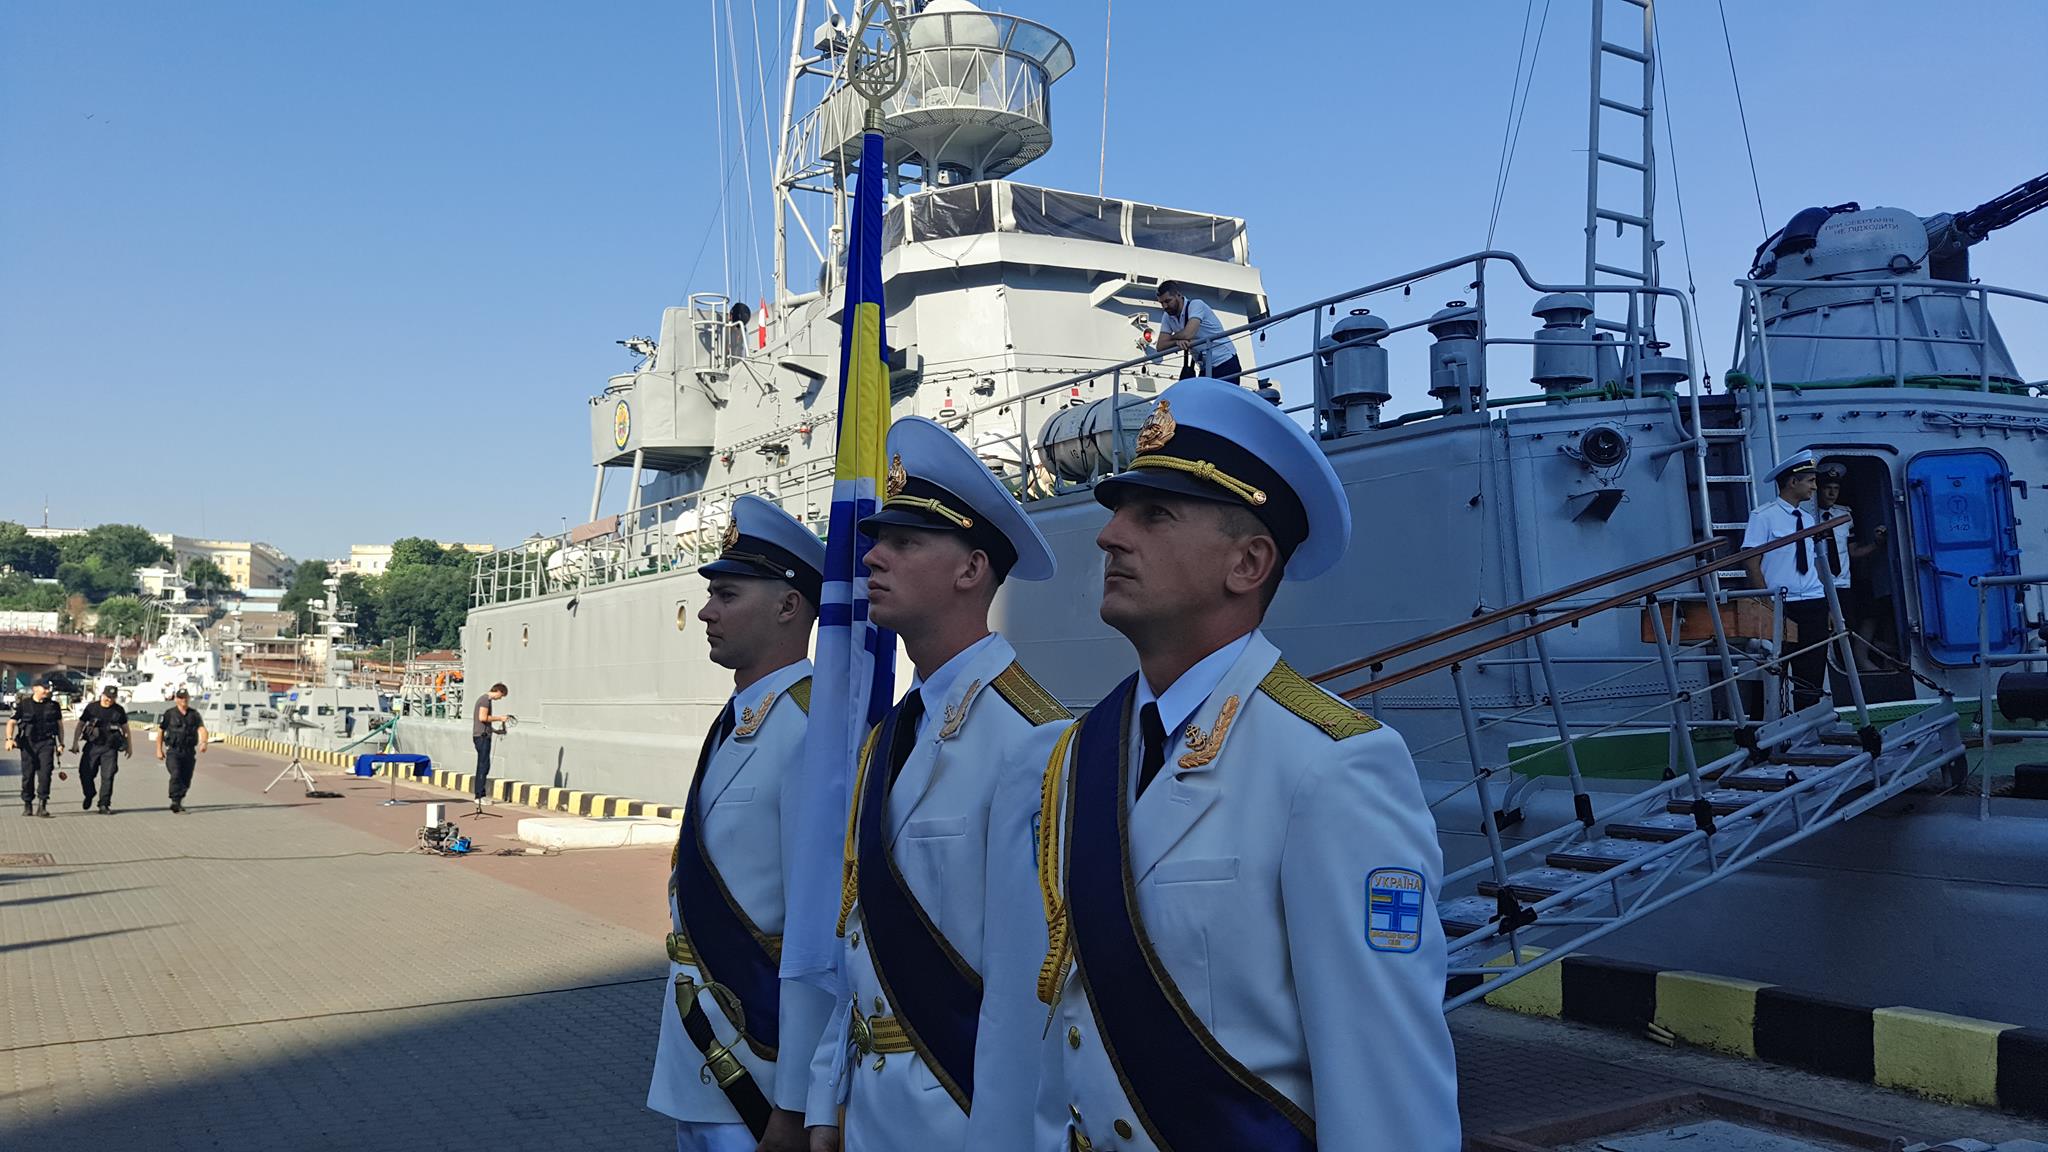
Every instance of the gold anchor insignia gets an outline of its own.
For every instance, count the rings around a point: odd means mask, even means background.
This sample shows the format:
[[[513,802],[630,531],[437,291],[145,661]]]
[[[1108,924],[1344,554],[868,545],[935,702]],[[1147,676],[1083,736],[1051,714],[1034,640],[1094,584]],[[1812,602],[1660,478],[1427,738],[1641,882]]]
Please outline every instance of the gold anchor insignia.
[[[1177,432],[1177,424],[1170,411],[1170,402],[1162,398],[1141,427],[1136,443],[1137,451],[1141,453],[1153,452],[1165,446]]]
[[[1180,769],[1192,769],[1204,766],[1211,762],[1219,752],[1239,706],[1240,698],[1233,694],[1225,702],[1218,714],[1213,732],[1205,733],[1197,725],[1190,723],[1184,734],[1187,751],[1177,762]]]
[[[735,547],[740,539],[740,531],[737,525],[736,514],[729,516],[728,521],[723,533],[721,542],[723,549],[729,550]]]
[[[752,736],[764,721],[778,694],[770,691],[757,706],[743,708],[739,723],[734,730],[733,736]]]
[[[907,483],[908,477],[901,460],[900,454],[893,454],[886,475],[886,497],[893,498],[902,493]]]
[[[981,685],[981,680],[972,682],[957,705],[947,705],[944,714],[944,722],[937,738],[942,741],[953,737],[964,723],[970,702]]]

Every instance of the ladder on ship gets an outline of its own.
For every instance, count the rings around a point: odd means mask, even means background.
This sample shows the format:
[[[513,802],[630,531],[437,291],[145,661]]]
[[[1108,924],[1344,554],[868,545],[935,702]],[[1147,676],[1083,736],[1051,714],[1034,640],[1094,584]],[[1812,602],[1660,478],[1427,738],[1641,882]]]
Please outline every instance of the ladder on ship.
[[[1656,39],[1652,0],[1592,0],[1584,275],[1586,285],[1619,284],[1654,288],[1659,284],[1658,253],[1660,243],[1655,236],[1656,174],[1653,110],[1656,75]],[[1592,322],[1597,330],[1626,334],[1627,348],[1643,347],[1655,340],[1655,295],[1631,293],[1626,296],[1629,312],[1625,319],[1596,316]],[[1641,10],[1639,48],[1606,38],[1610,2]],[[1613,227],[1611,254],[1603,254],[1602,236],[1608,225]],[[1604,81],[1611,70],[1620,78],[1612,95]],[[1606,112],[1617,113],[1617,120],[1603,133]],[[1603,145],[1603,134],[1614,141],[1614,152]],[[1613,295],[1595,294],[1596,303]]]
[[[1447,674],[1460,714],[1472,779],[1432,804],[1434,808],[1474,789],[1488,849],[1478,861],[1445,876],[1437,905],[1450,950],[1445,1010],[1454,1009],[1924,783],[1957,781],[1966,770],[1965,747],[1953,701],[1945,695],[1918,713],[1879,728],[1853,678],[1847,720],[1826,700],[1758,724],[1744,718],[1736,680],[1760,670],[1788,687],[1791,658],[1822,646],[1847,666],[1850,640],[1832,582],[1824,577],[1831,627],[1825,636],[1787,636],[1780,598],[1767,591],[1721,591],[1719,572],[1833,529],[1830,523],[1732,554],[1719,536],[1594,577],[1325,671],[1314,678],[1350,701],[1371,704],[1380,693],[1413,680]],[[1659,667],[1667,692],[1633,715],[1574,722],[1572,701],[1559,688],[1545,635],[1615,611],[1640,613],[1651,657],[1625,666],[1615,679]],[[1650,720],[1668,727],[1671,752],[1661,782],[1634,793],[1594,793],[1587,788],[1577,754],[1584,740]],[[1537,705],[1480,722],[1468,690],[1466,669],[1480,658],[1518,646],[1532,655],[1545,692]],[[1530,787],[1532,760],[1549,754],[1561,758],[1575,817],[1511,846],[1503,833],[1518,820],[1514,798]],[[1481,728],[1516,722],[1545,709],[1557,734],[1554,744],[1515,759],[1486,753]],[[1758,614],[1732,611],[1744,599],[1770,602],[1769,633],[1782,641],[1755,655],[1730,643],[1756,629]],[[1706,730],[1731,737],[1735,750],[1700,764],[1694,738]],[[1719,672],[1704,688],[1681,688],[1680,660],[1705,661]],[[1696,718],[1701,695],[1724,694],[1725,719]],[[1410,657],[1422,662],[1389,672],[1389,665]]]

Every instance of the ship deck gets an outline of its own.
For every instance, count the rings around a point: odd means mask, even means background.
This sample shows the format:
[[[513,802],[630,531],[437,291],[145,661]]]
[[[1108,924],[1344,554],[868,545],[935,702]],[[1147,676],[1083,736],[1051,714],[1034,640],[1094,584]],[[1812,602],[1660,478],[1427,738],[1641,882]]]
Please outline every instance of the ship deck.
[[[344,798],[313,801],[287,782],[263,794],[280,761],[217,746],[202,760],[186,816],[165,811],[160,768],[138,757],[121,771],[114,818],[80,812],[74,759],[53,791],[55,820],[0,814],[0,1148],[66,1149],[399,1149],[446,1143],[493,1149],[672,1147],[671,1122],[643,1108],[663,992],[666,850],[651,848],[508,857],[521,809],[505,805],[502,820],[454,816],[481,851],[455,860],[413,853],[422,808],[380,806],[392,784],[329,773],[320,782]],[[1476,1005],[1452,1016],[1468,1139],[1674,1093],[1712,1091],[1846,1117],[1871,1130],[1912,1139],[2048,1139],[2048,1124],[1551,1020]],[[0,790],[11,802],[19,773],[11,754],[0,754]],[[397,787],[412,799],[452,799],[448,793]]]

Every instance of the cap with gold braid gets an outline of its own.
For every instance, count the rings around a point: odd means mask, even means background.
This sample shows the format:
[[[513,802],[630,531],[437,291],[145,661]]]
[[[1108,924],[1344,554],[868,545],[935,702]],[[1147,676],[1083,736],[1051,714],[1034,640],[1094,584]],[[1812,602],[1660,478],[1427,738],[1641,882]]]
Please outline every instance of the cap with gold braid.
[[[826,551],[824,541],[773,502],[751,493],[736,498],[721,540],[721,556],[699,567],[698,571],[705,576],[728,575],[782,580],[792,585],[815,606],[820,600]]]
[[[882,508],[859,523],[860,532],[870,536],[885,524],[965,534],[972,546],[987,553],[999,577],[1015,575],[1020,580],[1044,580],[1055,572],[1050,548],[1014,498],[965,443],[937,423],[921,417],[898,418],[890,427],[887,445],[890,457]]]
[[[1190,378],[1166,388],[1138,435],[1135,454],[1128,469],[1098,482],[1094,491],[1099,502],[1113,509],[1141,487],[1246,507],[1272,534],[1286,563],[1286,579],[1306,580],[1332,568],[1349,544],[1351,525],[1349,504],[1329,461],[1301,426],[1251,391],[1211,378]]]

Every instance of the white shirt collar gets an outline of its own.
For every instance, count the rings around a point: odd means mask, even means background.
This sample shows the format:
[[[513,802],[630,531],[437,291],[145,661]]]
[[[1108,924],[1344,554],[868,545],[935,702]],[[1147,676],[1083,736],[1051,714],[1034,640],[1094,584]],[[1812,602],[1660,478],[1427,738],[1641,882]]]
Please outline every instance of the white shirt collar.
[[[1140,712],[1146,704],[1157,703],[1164,731],[1171,733],[1179,730],[1203,704],[1249,645],[1254,632],[1249,632],[1204,657],[1180,676],[1161,694],[1156,693],[1141,671],[1138,681],[1136,707]]]
[[[969,664],[996,639],[996,633],[992,632],[980,640],[968,646],[934,671],[932,675],[912,686],[921,694],[924,711],[917,730],[921,736],[928,722],[935,712],[942,709],[954,685]]]
[[[805,661],[799,660],[780,667],[767,673],[744,685],[738,686],[728,699],[737,704],[742,696],[748,695],[758,685],[773,679],[789,669]]]

